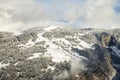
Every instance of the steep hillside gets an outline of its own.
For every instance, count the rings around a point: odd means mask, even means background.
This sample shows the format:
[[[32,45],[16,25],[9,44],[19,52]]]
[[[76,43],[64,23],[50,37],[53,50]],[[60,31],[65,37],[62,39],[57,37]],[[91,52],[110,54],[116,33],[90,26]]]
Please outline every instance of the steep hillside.
[[[113,65],[114,62],[112,61],[110,48],[116,51],[117,50],[113,49],[113,45],[114,44],[110,45],[111,39],[111,35],[112,37],[113,33],[116,38],[117,42],[115,46],[120,52],[120,43],[119,45],[120,39],[120,34],[119,29],[115,30],[111,30],[85,29],[74,29],[66,27],[55,26],[51,26],[47,27],[48,26],[44,27],[38,27],[27,30],[22,33],[23,34],[17,35],[12,34],[14,33],[4,32],[0,32],[0,80],[112,80],[114,76],[115,78],[116,72],[116,71]],[[118,51],[118,55],[120,54]]]

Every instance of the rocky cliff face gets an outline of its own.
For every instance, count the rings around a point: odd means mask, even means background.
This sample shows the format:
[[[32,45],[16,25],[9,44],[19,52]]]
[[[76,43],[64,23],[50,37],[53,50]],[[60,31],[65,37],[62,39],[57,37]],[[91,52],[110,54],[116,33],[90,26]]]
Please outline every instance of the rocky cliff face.
[[[112,80],[115,75],[116,75],[116,71],[113,67],[111,57],[111,52],[107,49],[105,49],[111,47],[108,45],[111,39],[111,33],[116,35],[117,37],[117,44],[120,40],[120,34],[119,30],[105,30],[107,31],[92,29],[82,29],[78,30],[70,28],[64,27],[55,26],[51,26],[49,27],[39,27],[30,29],[23,32],[22,34],[18,35],[14,35],[13,33],[5,32],[0,32],[0,80]]]

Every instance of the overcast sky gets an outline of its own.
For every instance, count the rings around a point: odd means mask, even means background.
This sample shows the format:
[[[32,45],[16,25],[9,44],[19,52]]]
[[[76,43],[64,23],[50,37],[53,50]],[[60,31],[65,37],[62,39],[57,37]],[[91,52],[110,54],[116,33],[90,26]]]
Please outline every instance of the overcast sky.
[[[32,27],[39,26],[44,26],[57,25],[75,27],[79,28],[83,27],[87,27],[104,28],[113,28],[120,27],[120,0],[0,0],[0,31],[9,31],[18,32]]]

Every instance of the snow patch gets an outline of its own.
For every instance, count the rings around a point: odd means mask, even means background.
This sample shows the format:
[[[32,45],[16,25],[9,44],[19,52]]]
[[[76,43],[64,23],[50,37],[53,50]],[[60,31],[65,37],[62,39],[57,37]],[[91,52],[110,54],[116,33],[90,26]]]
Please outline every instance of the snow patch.
[[[26,42],[26,46],[30,47],[34,45],[35,44],[32,40],[31,38],[28,42],[27,44]]]
[[[35,42],[36,43],[40,41],[43,41],[47,39],[41,35],[45,34],[44,33],[43,31],[42,33],[40,33],[37,35],[38,37]]]
[[[69,41],[64,38],[53,38],[52,42],[53,41],[64,42],[66,44],[71,45]]]
[[[84,48],[79,46],[73,46],[74,48],[78,48],[80,50],[84,50]]]
[[[55,69],[55,67],[53,66],[48,66],[47,69],[51,69],[53,72]]]
[[[46,31],[50,31],[55,29],[59,27],[60,26],[51,26],[44,29]]]
[[[55,67],[53,66],[48,65],[48,67],[44,69],[40,69],[43,71],[48,71],[50,68],[53,72],[55,69]]]
[[[80,33],[78,34],[73,35],[75,36],[65,36],[65,38],[70,38],[76,41],[78,41],[80,42],[76,45],[71,47],[75,47],[81,50],[84,50],[85,48],[94,50],[96,48],[93,47],[93,43],[90,44],[86,42],[79,38],[79,36],[85,35]],[[67,41],[66,43],[68,43]],[[70,42],[69,44],[71,44]]]
[[[86,34],[80,33],[79,32],[78,36],[82,36]]]
[[[21,62],[19,61],[15,63],[14,66],[16,66]]]
[[[32,59],[40,57],[40,55],[44,54],[42,53],[34,53],[33,56],[30,57],[26,60],[32,60]]]
[[[0,62],[0,68],[3,68],[4,66],[4,68],[8,66],[9,66],[10,63],[5,64]]]
[[[92,44],[89,44],[86,42],[82,40],[81,39],[79,45],[80,45],[84,48],[92,49],[92,45],[94,44],[90,43]]]
[[[72,53],[72,58],[74,59],[78,59],[79,61],[84,60],[88,60],[86,57],[82,56],[81,57],[78,53],[74,52],[70,52]]]
[[[47,49],[47,53],[46,54],[52,57],[52,61],[57,63],[67,61],[71,60],[70,59],[69,55],[66,54],[65,51],[60,48],[56,45],[55,44],[51,44],[50,46],[51,47]]]
[[[32,45],[36,45],[35,44],[32,40],[31,38],[25,45],[23,44],[17,45],[20,47],[22,47],[22,49],[28,48],[34,46]]]
[[[120,38],[117,40],[120,41]]]

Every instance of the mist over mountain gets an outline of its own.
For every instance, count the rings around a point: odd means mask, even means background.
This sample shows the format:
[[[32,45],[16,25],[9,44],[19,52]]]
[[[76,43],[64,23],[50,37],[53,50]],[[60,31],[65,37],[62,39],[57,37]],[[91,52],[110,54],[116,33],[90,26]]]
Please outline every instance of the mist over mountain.
[[[119,28],[120,24],[120,0],[68,0],[27,0],[6,0],[0,0],[0,31],[11,31],[16,33],[20,33],[19,32],[30,28],[36,26],[47,26],[54,25],[65,26],[69,26],[79,28],[107,28],[105,29]]]
[[[114,77],[114,80],[120,80],[119,75],[120,69],[119,65],[120,53],[120,29],[113,29],[109,30],[101,29],[90,28],[80,29],[74,29],[69,27],[59,26],[40,26],[42,27],[37,27],[29,29],[24,31],[20,34],[16,35],[10,32],[0,32],[0,80],[112,80]]]

